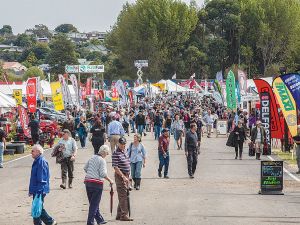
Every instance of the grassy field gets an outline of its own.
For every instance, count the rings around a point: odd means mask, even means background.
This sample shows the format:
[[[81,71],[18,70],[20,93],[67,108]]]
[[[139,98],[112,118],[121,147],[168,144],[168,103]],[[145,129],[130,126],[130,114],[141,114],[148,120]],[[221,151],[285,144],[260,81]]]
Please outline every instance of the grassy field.
[[[293,149],[292,148],[290,153],[282,152],[279,151],[281,150],[274,148],[272,148],[272,152],[273,152],[283,160],[289,163],[290,164],[297,164],[296,160],[296,156],[295,153],[292,160],[292,153]]]
[[[26,145],[26,149],[23,154],[6,155],[3,155],[3,162],[16,158],[21,156],[26,155],[30,153],[31,153],[32,146],[28,145]],[[55,138],[54,143],[54,145],[58,142],[59,138]],[[45,144],[44,149],[46,149],[50,147],[49,145]]]

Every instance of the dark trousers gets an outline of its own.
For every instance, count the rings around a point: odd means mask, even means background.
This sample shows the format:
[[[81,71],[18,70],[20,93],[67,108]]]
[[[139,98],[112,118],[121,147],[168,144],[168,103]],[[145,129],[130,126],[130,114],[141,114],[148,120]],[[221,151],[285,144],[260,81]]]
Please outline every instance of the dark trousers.
[[[190,176],[194,175],[196,169],[198,158],[198,152],[195,148],[195,150],[188,150],[187,165],[188,163],[188,173]]]
[[[228,133],[230,133],[231,132],[232,122],[233,121],[229,121],[228,124]]]
[[[238,149],[241,157],[242,154],[243,148],[243,141],[239,140],[238,139],[235,143],[235,144],[236,158],[238,155]]]
[[[92,145],[94,148],[94,154],[98,154],[100,147],[105,143],[95,142],[92,141]]]
[[[53,225],[51,224],[55,221],[52,219],[53,218],[49,216],[44,208],[43,204],[42,206],[42,210],[41,215],[39,218],[33,218],[34,225],[42,225],[42,221],[43,222],[47,225]],[[42,200],[44,204],[44,199],[46,195],[41,195],[42,199]],[[34,194],[33,198],[33,200],[35,196]]]
[[[39,140],[39,134],[37,133],[33,133],[31,134],[32,136],[33,144],[37,144],[37,143]]]
[[[86,186],[86,191],[89,202],[89,212],[88,216],[87,225],[93,225],[96,218],[97,223],[100,223],[104,221],[104,220],[101,214],[100,213],[99,206],[102,195],[102,189],[95,188],[89,187]]]
[[[71,157],[66,157],[68,158],[64,158],[64,159],[61,163],[61,172],[62,178],[67,178],[67,174],[68,172],[68,177],[70,178],[74,178],[73,174],[74,168],[74,164],[75,160],[71,161],[70,162]]]
[[[127,215],[129,211],[128,210],[127,192],[127,190],[126,183],[123,183],[123,178],[116,173],[115,174],[115,178],[117,190],[119,203],[117,209],[117,217],[123,217]],[[129,175],[130,174],[124,174],[128,179]]]
[[[164,166],[165,166],[164,171],[164,175],[165,177],[168,173],[169,161],[170,158],[169,157],[169,151],[166,152],[167,156],[165,157],[164,157],[162,152],[160,151],[158,151],[159,161],[160,161],[159,165],[158,172],[161,172],[163,167]]]

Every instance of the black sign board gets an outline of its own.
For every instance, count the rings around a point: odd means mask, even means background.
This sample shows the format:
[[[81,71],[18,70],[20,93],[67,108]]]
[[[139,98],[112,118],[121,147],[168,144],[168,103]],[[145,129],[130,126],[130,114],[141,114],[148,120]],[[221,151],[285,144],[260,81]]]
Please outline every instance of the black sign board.
[[[283,161],[261,161],[261,194],[269,195],[267,194],[276,195],[282,195],[284,194],[282,190],[283,190]]]
[[[262,125],[265,129],[268,143],[267,147],[267,151],[264,151],[263,154],[271,155],[271,144],[270,146],[271,140],[271,119],[270,100],[270,94],[267,92],[261,92],[260,98],[261,102],[260,111]]]

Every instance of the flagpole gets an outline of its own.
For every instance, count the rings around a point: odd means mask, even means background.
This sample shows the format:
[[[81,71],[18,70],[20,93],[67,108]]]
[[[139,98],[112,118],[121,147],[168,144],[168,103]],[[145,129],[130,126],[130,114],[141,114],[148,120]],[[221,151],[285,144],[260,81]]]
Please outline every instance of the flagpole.
[[[9,85],[8,82],[6,73],[4,73],[4,77],[6,81],[7,85],[12,93],[13,96],[14,94]]]

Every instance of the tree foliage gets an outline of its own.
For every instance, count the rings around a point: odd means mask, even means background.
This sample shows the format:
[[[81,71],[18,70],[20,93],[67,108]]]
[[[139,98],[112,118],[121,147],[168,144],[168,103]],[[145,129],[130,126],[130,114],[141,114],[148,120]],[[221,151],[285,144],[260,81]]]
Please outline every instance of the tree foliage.
[[[48,61],[49,65],[53,67],[50,71],[56,74],[56,75],[65,73],[65,65],[77,65],[78,61],[75,55],[75,45],[70,41],[72,40],[68,40],[67,36],[61,33],[59,33],[56,37],[51,40],[50,45],[50,50],[51,48],[49,55],[50,60]]]
[[[62,24],[58,26],[54,29],[56,32],[66,33],[73,32],[78,32],[77,28],[71,24]]]
[[[0,33],[3,34],[7,34],[5,33],[12,34],[12,27],[9,25],[3,25],[2,29],[0,29]]]
[[[31,67],[26,71],[25,72],[23,75],[23,80],[25,80],[25,81],[29,78],[36,77],[40,77],[41,80],[44,80],[45,78],[43,72],[36,66],[32,66],[34,67]]]
[[[52,35],[49,31],[48,27],[47,26],[42,24],[37,24],[39,25],[35,25],[35,27],[31,29],[28,29],[26,30],[31,32],[36,36],[42,38],[46,37],[51,38],[52,36]]]

